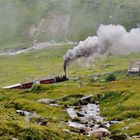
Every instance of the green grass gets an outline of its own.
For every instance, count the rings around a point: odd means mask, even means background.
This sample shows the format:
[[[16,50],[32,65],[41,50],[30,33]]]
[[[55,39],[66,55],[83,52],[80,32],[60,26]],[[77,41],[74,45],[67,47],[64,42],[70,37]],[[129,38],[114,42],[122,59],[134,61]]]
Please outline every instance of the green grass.
[[[122,121],[122,123],[112,125],[110,128],[110,129],[112,132],[112,134],[125,133],[129,134],[130,136],[135,135],[139,135],[139,131],[140,132],[138,128],[139,127],[140,115],[140,110],[139,95],[140,91],[138,87],[138,86],[140,83],[139,79],[138,78],[132,79],[129,78],[129,79],[120,80],[115,82],[113,82],[107,85],[107,91],[103,94],[105,95],[103,99],[101,100],[100,104],[102,109],[101,114],[106,117],[107,120],[115,120]]]
[[[21,139],[26,139],[30,138],[39,139],[43,139],[47,138],[51,140],[54,139],[90,139],[85,136],[80,136],[71,128],[65,125],[65,121],[70,119],[68,115],[65,110],[65,106],[78,104],[80,97],[92,94],[97,101],[98,99],[101,107],[101,113],[105,118],[107,120],[118,120],[122,121],[122,123],[111,125],[110,130],[114,136],[115,134],[126,133],[131,136],[140,134],[139,126],[140,116],[140,101],[139,103],[140,95],[139,97],[140,89],[139,87],[140,83],[140,77],[130,78],[127,76],[127,72],[128,62],[132,60],[136,60],[140,59],[139,54],[131,54],[133,55],[119,56],[109,56],[104,59],[97,59],[94,66],[84,67],[84,61],[82,65],[75,61],[71,63],[68,69],[68,75],[71,80],[65,82],[48,85],[35,85],[32,90],[25,91],[23,90],[12,90],[0,89],[0,117],[2,121],[0,123],[0,139],[10,139],[14,137]],[[11,84],[38,79],[42,77],[48,77],[63,74],[63,56],[68,49],[74,46],[59,46],[59,50],[57,46],[52,46],[45,50],[41,51],[36,51],[15,56],[0,56],[0,75],[1,81],[0,86],[2,87]],[[33,122],[36,120],[29,123],[25,121],[23,116],[16,114],[16,109],[29,110],[27,111],[35,112],[48,120],[48,126],[41,126]],[[93,81],[93,74],[100,74],[108,72],[113,73],[116,77],[116,81],[110,82],[104,82],[106,74],[100,76],[97,81]],[[50,98],[56,100],[62,106],[55,107],[36,102],[37,100],[43,98]],[[73,131],[73,133],[69,134],[63,131],[63,129],[69,129]],[[104,64],[112,65],[104,69],[100,67]],[[97,94],[102,94],[101,98],[98,98]],[[91,77],[87,76],[91,75]]]
[[[71,80],[61,83],[49,85],[35,85],[31,91],[17,90],[12,90],[0,89],[0,139],[5,140],[9,140],[14,137],[23,140],[33,139],[34,140],[65,140],[88,140],[91,138],[77,134],[74,129],[65,125],[65,121],[70,119],[65,110],[65,106],[78,104],[80,97],[86,95],[93,95],[95,99],[99,101],[101,108],[101,115],[105,116],[105,120],[121,120],[122,123],[111,125],[110,130],[113,135],[121,133],[126,133],[131,136],[140,134],[140,114],[140,104],[139,100],[140,88],[139,89],[140,81],[139,77],[133,78],[127,78],[127,70],[129,61],[140,59],[140,54],[130,54],[132,55],[120,56],[109,56],[105,58],[95,60],[88,67],[85,60],[81,58],[79,64],[76,60],[70,64],[68,68],[68,75]],[[42,18],[46,21],[41,27],[39,34],[36,38],[37,42],[54,40],[59,41],[64,41],[67,39],[77,41],[85,39],[87,36],[95,34],[97,29],[100,24],[122,24],[128,29],[135,27],[140,20],[139,11],[139,6],[140,4],[138,0],[117,0],[108,0],[104,1],[95,0],[91,1],[77,0],[71,0],[71,2],[63,0],[61,1],[57,0],[53,1],[43,0],[0,0],[0,18],[3,19],[0,23],[0,50],[6,49],[27,48],[32,46],[34,38],[29,35],[29,30],[32,25],[38,26]],[[63,57],[67,50],[74,47],[71,44],[66,46],[51,46],[44,50],[35,51],[15,56],[0,56],[0,87],[18,83],[22,83],[39,79],[63,74]],[[25,121],[24,116],[21,116],[16,113],[16,109],[29,110],[27,111],[35,112],[48,120],[48,126],[43,126],[39,125],[33,120],[29,123]],[[36,102],[37,100],[43,98],[50,98],[55,100],[62,106],[54,107]],[[106,73],[113,73],[116,77],[116,81],[112,82],[105,82]],[[55,25],[58,21],[64,19],[65,22],[70,16],[69,24],[63,22]],[[97,81],[93,80],[93,74],[104,74],[98,77]],[[69,129],[73,132],[69,134],[63,131],[63,129]],[[105,68],[100,67],[105,64],[110,65],[109,67]],[[102,98],[98,99],[97,94],[101,94]],[[65,30],[63,25],[69,25]],[[112,19],[108,17],[112,15]],[[51,32],[52,28],[54,32]]]

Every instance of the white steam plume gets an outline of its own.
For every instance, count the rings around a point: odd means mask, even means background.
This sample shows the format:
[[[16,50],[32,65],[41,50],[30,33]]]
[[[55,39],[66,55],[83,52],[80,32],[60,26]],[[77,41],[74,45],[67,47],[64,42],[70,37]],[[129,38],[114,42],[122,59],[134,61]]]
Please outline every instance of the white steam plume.
[[[140,52],[140,28],[135,28],[130,30],[130,32],[127,32],[125,28],[121,25],[115,25],[109,24],[111,25],[100,25],[97,31],[97,36],[88,37],[86,40],[82,41],[80,41],[78,45],[72,49],[68,51],[64,57],[64,69],[66,72],[66,66],[73,60],[77,58],[83,57],[87,57],[92,56],[95,58],[102,55],[109,55],[107,54],[116,55],[120,55],[133,53]]]

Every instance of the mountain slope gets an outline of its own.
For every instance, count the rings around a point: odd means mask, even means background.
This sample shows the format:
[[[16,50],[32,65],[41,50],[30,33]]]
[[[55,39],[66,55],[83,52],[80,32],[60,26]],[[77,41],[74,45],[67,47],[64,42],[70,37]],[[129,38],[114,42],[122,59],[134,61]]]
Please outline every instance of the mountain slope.
[[[0,5],[0,19],[2,19],[0,23],[0,42],[1,48],[12,48],[14,47],[19,48],[23,47],[24,48],[29,47],[35,39],[37,42],[44,41],[49,41],[53,40],[58,41],[64,41],[69,40],[74,41],[78,41],[90,35],[96,34],[97,27],[101,24],[111,24],[109,23],[117,24],[121,24],[125,26],[125,27],[129,29],[137,26],[140,21],[140,17],[139,15],[140,11],[139,6],[140,8],[140,1],[138,0],[106,0],[107,1],[101,0],[70,0],[72,1],[66,0],[29,0],[31,1],[25,0],[1,0]]]

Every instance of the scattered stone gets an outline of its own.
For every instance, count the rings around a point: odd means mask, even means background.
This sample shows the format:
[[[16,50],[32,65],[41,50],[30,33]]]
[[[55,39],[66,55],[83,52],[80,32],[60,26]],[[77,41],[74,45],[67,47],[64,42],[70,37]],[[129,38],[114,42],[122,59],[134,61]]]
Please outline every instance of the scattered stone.
[[[28,122],[30,122],[31,118],[38,118],[41,117],[37,114],[35,113],[37,112],[32,112],[34,113],[30,112],[21,110],[16,110],[17,113],[23,116],[25,116],[25,120]]]
[[[97,76],[93,76],[93,80],[96,81],[98,80],[98,77]]]
[[[29,126],[24,126],[24,129],[27,130],[29,129]]]
[[[132,136],[132,138],[140,138],[140,135],[136,136]]]
[[[53,106],[60,106],[56,103],[52,104],[49,105]]]
[[[94,117],[95,116],[86,116],[88,115],[85,116],[80,118],[80,122],[84,124],[88,124],[90,121],[93,122],[91,121],[95,122],[96,121]]]
[[[134,122],[136,123],[132,123],[131,125],[140,125],[140,122]]]
[[[70,126],[78,129],[82,129],[86,128],[86,126],[82,124],[81,123],[68,121],[68,126]]]
[[[80,100],[80,101],[82,105],[85,105],[91,102],[91,97],[92,99],[93,95],[89,95],[89,96],[82,97]]]
[[[98,105],[99,103],[99,101],[95,101],[95,104]]]
[[[123,123],[120,121],[110,121],[108,122],[110,125],[118,123]]]
[[[111,139],[116,140],[129,140],[129,136],[126,134],[122,134],[118,135],[114,135],[110,137]]]
[[[123,128],[123,130],[127,130],[131,127],[127,126]]]
[[[97,98],[99,99],[103,99],[105,95],[103,94],[97,94]],[[104,88],[103,86],[102,88]]]
[[[16,138],[12,138],[12,140],[19,140]]]
[[[93,127],[95,125],[95,121],[94,120],[90,120],[87,124],[89,127]]]
[[[77,112],[73,109],[75,108],[70,108],[66,109],[66,110],[69,116],[73,119],[78,117],[77,114]]]
[[[80,117],[84,117],[86,115],[82,113],[78,111],[77,111],[77,116]]]
[[[109,137],[111,135],[109,131],[108,130],[103,128],[98,128],[100,129],[95,129],[89,132],[89,136],[92,136],[90,137],[101,139],[105,137]],[[120,140],[119,138],[118,140]]]
[[[52,99],[45,98],[37,100],[37,102],[47,104],[51,104],[56,103],[56,101]]]
[[[89,134],[89,133],[91,130],[91,128],[87,127],[85,128],[84,129],[85,134]]]
[[[47,126],[48,122],[45,118],[44,120],[38,123],[40,125]]]
[[[27,116],[30,112],[21,110],[16,110],[16,114],[17,113],[23,116]]]
[[[30,111],[30,113],[26,115],[25,120],[28,122],[30,122],[32,118],[37,118],[41,117],[37,114],[35,113],[37,112],[31,113]]]
[[[103,123],[102,123],[98,126],[100,127],[104,127],[102,128],[108,129],[110,126],[111,125],[107,122]]]
[[[63,129],[63,131],[67,133],[71,133],[72,132],[68,129]]]

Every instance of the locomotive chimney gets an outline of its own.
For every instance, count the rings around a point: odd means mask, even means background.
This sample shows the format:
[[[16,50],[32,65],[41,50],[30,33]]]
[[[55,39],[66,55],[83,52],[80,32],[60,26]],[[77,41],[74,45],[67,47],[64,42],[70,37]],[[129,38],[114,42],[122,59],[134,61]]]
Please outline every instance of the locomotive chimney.
[[[66,71],[67,65],[65,60],[64,62],[64,66],[63,64],[64,72],[64,76],[67,77],[67,72]]]

